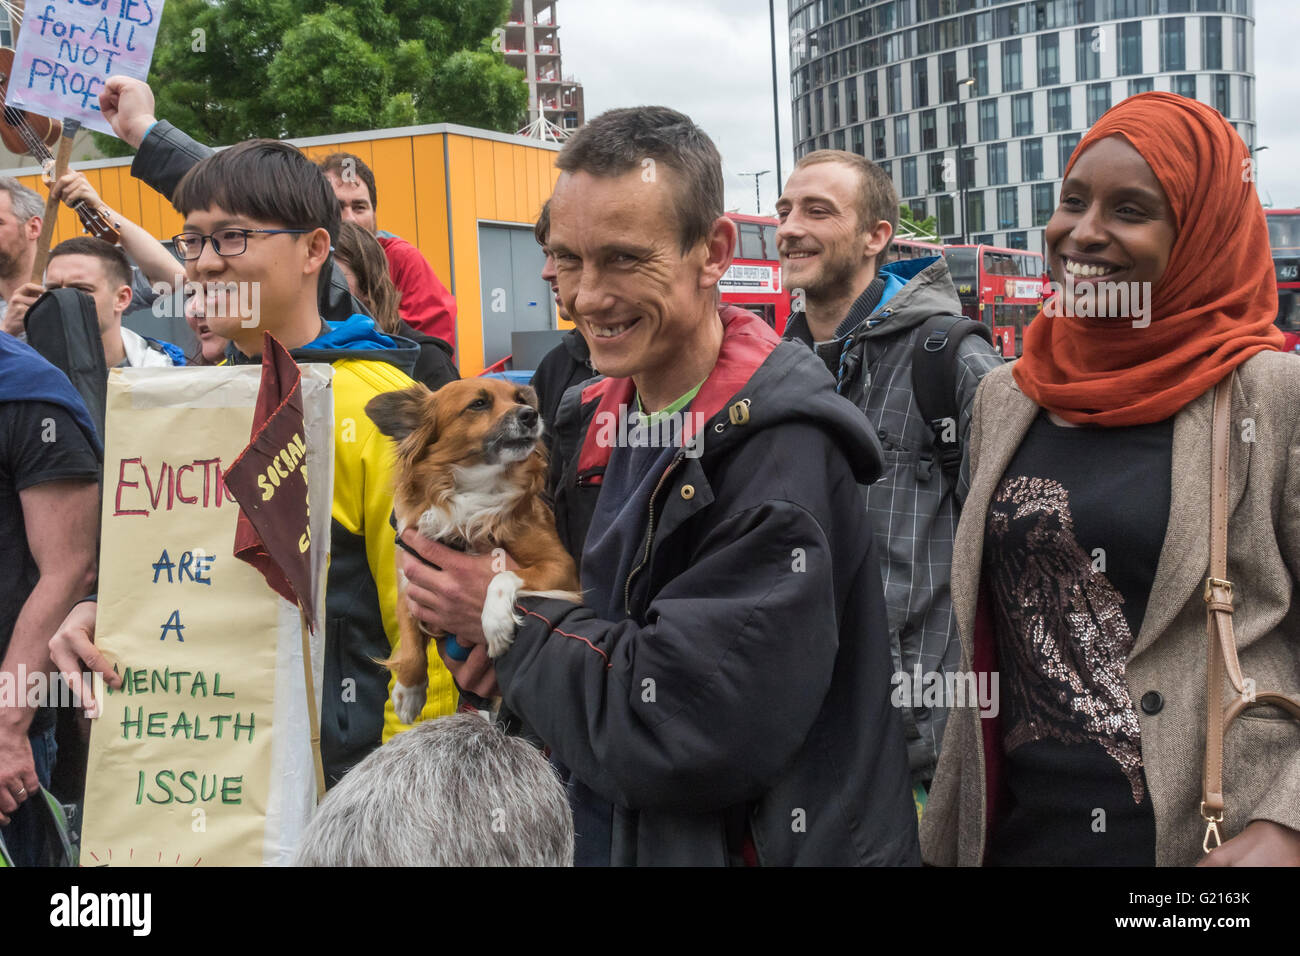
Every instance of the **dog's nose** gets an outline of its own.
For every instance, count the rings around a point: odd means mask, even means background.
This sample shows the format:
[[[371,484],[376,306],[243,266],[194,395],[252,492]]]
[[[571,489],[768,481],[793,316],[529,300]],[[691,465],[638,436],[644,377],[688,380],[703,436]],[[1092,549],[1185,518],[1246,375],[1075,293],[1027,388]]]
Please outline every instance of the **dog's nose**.
[[[529,406],[524,406],[518,413],[518,419],[521,425],[527,428],[531,428],[535,426],[538,420],[538,414],[537,410]]]

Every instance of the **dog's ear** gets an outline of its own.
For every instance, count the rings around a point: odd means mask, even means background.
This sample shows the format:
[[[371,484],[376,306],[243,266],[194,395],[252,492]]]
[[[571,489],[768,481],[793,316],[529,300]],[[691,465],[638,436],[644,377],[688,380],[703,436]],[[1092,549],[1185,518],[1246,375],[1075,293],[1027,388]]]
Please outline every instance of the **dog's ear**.
[[[365,407],[365,411],[383,434],[400,443],[422,422],[431,392],[421,383],[407,389],[383,393],[372,398]]]

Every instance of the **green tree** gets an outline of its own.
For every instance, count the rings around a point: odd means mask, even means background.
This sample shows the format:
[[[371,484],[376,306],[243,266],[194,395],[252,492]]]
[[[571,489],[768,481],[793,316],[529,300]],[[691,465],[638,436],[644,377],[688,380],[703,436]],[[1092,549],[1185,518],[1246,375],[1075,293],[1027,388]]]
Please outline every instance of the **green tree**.
[[[899,219],[900,229],[905,224],[910,225],[915,232],[922,233],[929,236],[938,237],[937,222],[934,216],[927,216],[924,220],[918,221],[914,218],[911,208],[905,204],[899,204]]]
[[[508,132],[518,129],[527,109],[527,84],[522,71],[506,65],[502,53],[493,49],[493,31],[507,20],[511,0],[334,0],[323,7],[311,0],[168,0],[163,13],[149,79],[157,100],[157,113],[206,144],[229,144],[255,136],[278,138],[319,135],[424,123],[451,122]],[[113,137],[96,134],[97,145],[108,155],[128,155],[130,148]]]

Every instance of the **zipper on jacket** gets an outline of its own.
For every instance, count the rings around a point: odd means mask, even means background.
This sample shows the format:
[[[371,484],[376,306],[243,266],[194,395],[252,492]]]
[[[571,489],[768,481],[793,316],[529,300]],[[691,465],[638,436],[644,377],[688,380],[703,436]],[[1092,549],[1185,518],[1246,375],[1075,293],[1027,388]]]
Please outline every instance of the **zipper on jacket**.
[[[630,597],[630,586],[634,578],[645,566],[648,561],[652,543],[655,521],[655,502],[658,494],[665,482],[685,456],[683,452],[679,452],[662,475],[652,492],[649,504],[648,520],[645,544],[641,561],[629,574],[625,582],[625,613],[631,618]]]

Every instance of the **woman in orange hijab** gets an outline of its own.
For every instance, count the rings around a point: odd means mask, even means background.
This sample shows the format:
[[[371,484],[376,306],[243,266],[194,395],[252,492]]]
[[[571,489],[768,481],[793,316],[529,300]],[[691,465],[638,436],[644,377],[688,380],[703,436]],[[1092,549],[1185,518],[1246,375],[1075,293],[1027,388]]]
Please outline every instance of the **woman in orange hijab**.
[[[1207,705],[1206,605],[1201,594],[1210,569],[1211,413],[1214,387],[1229,374],[1232,382],[1227,579],[1234,582],[1236,644],[1242,672],[1263,688],[1296,696],[1300,688],[1300,604],[1295,601],[1300,552],[1300,359],[1277,352],[1283,338],[1273,326],[1277,305],[1265,219],[1256,195],[1248,152],[1232,126],[1208,105],[1167,93],[1146,93],[1126,100],[1101,117],[1071,157],[1045,240],[1056,292],[1026,331],[1023,358],[984,377],[975,402],[971,444],[972,481],[955,541],[952,590],[968,681],[993,692],[991,705],[953,709],[921,829],[923,856],[933,864],[1222,865],[1300,862],[1300,722],[1274,706],[1252,708],[1232,724],[1223,745],[1224,819],[1209,831],[1200,813]]]

